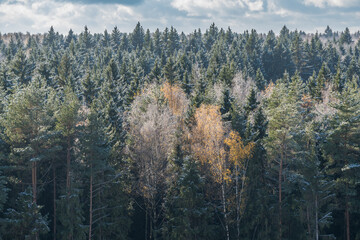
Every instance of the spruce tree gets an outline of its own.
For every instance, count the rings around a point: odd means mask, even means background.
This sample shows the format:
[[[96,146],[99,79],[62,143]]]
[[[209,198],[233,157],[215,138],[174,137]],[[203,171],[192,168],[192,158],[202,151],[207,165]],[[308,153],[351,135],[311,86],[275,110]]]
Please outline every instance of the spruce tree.
[[[166,198],[165,204],[166,208],[166,222],[163,227],[164,239],[214,239],[214,233],[215,227],[212,222],[212,218],[213,218],[211,205],[206,201],[204,189],[205,185],[204,180],[200,175],[198,163],[189,157],[185,157],[183,165],[181,168],[178,178],[170,185]]]
[[[43,217],[40,211],[42,207],[38,205],[33,200],[32,190],[29,188],[23,192],[19,193],[16,203],[15,209],[11,208],[7,210],[5,214],[6,218],[4,220],[5,224],[2,225],[5,239],[27,239],[36,240],[40,239],[40,236],[49,232],[48,221],[45,215]]]
[[[114,50],[117,50],[120,45],[121,39],[120,31],[118,30],[117,26],[115,26],[111,34],[111,45]]]
[[[74,89],[74,85],[72,73],[72,62],[70,57],[66,52],[62,57],[60,63],[58,67],[58,79],[57,81],[59,85],[60,86],[58,87],[65,88],[65,86],[69,86],[73,89]]]
[[[343,43],[350,44],[352,41],[352,39],[349,28],[347,27],[346,27],[344,32],[341,35],[339,40],[340,44],[345,44]]]
[[[260,69],[258,69],[256,73],[255,80],[256,87],[257,87],[259,91],[260,91],[264,90],[266,85],[266,81]]]
[[[131,36],[132,46],[133,44],[134,49],[138,49],[136,48],[142,49],[144,42],[144,36],[145,36],[143,27],[140,24],[140,22],[138,22]]]
[[[26,56],[24,52],[20,50],[16,55],[12,63],[11,69],[10,70],[12,74],[13,78],[13,84],[16,85],[24,85],[28,84],[31,80],[32,74],[32,72],[34,68],[33,64],[30,63]]]
[[[360,156],[359,145],[360,147],[360,125],[359,114],[360,106],[359,89],[356,82],[347,82],[342,92],[337,95],[338,102],[332,106],[336,109],[336,113],[331,120],[331,129],[329,132],[325,149],[328,159],[327,168],[327,174],[333,177],[336,183],[337,210],[344,213],[344,220],[342,231],[346,232],[346,239],[348,240],[352,239],[357,235],[351,222],[352,216],[356,212],[355,208],[356,204],[354,201],[358,196],[356,189],[356,183],[359,179],[358,169],[360,166],[358,160]]]

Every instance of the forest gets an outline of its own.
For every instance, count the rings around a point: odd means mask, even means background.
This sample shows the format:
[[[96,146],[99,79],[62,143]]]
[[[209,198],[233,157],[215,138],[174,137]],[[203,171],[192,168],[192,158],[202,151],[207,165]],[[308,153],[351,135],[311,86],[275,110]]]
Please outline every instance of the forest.
[[[344,240],[360,240],[360,32],[333,31],[328,25],[324,32],[308,33],[283,27],[279,33],[259,33],[254,29],[240,33],[211,24],[203,33],[200,28],[186,34],[172,27],[152,32],[137,23],[132,33],[123,33],[116,27],[102,33],[91,33],[86,25],[79,35],[71,30],[64,36],[51,27],[45,34],[15,33],[0,34],[0,239],[85,239],[218,240],[252,240],[256,239],[301,240],[337,239]]]

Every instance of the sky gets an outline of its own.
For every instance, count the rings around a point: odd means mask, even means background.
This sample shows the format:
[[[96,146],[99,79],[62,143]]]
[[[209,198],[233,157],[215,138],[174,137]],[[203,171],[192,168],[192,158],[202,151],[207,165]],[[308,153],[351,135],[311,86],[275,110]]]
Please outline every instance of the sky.
[[[225,29],[229,27],[236,32],[254,29],[258,32],[267,33],[270,29],[279,34],[280,29],[285,25],[291,30],[302,30],[306,32],[323,32],[328,24],[335,31],[342,31],[347,27],[353,32],[360,30],[360,0],[102,0],[0,0],[0,33],[23,32],[29,32],[33,34],[48,32],[52,25],[58,33],[67,34],[71,28],[75,33],[81,33],[86,25],[91,33],[102,33],[106,29],[110,32],[116,25],[121,32],[132,32],[138,20],[145,29],[149,28],[152,33],[158,27],[161,31],[166,27],[174,26],[180,32],[190,33],[199,28],[204,32],[214,22],[217,26]]]

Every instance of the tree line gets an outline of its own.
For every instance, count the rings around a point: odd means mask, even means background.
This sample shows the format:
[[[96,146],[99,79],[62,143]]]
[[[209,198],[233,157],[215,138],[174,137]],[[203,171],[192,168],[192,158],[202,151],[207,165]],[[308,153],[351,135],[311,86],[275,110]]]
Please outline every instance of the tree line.
[[[0,239],[252,239],[360,239],[360,91],[360,32],[351,34],[348,28],[341,32],[335,32],[328,26],[323,33],[308,34],[302,31],[290,31],[285,25],[277,36],[273,31],[258,33],[255,29],[238,33],[212,25],[203,33],[200,28],[189,34],[179,33],[173,27],[151,32],[138,23],[132,33],[122,33],[116,26],[111,32],[91,33],[87,27],[79,34],[69,31],[67,35],[58,34],[52,26],[46,34],[31,35],[19,33],[0,35]]]

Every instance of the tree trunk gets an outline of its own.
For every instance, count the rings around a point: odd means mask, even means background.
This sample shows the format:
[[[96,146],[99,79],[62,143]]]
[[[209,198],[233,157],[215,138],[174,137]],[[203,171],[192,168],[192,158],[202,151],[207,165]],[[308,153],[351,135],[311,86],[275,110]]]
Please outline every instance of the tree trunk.
[[[238,177],[239,168],[237,164],[236,166],[236,197],[236,206],[237,214],[236,218],[237,232],[237,240],[240,240],[240,203],[241,203],[239,199],[239,189],[238,191],[239,185],[239,179],[238,181],[239,175]]]
[[[316,193],[315,198],[315,237],[316,235],[315,239],[318,240],[319,240],[319,236],[318,221],[318,196]]]
[[[157,219],[156,204],[155,196],[154,195],[152,206],[153,204],[153,218],[152,220],[153,224],[152,222],[153,227],[152,225],[153,229],[152,231],[153,235],[153,239],[156,240],[157,238]]]
[[[90,198],[89,215],[89,238],[87,239],[91,240],[92,234],[92,225],[93,209],[93,181],[92,164],[91,166],[90,183]]]
[[[149,231],[150,229],[149,238],[150,240],[153,239],[153,221],[154,220],[150,219],[150,224],[149,228],[150,226]]]
[[[240,240],[240,208],[242,200],[242,195],[244,191],[245,185],[246,176],[249,160],[247,159],[246,161],[245,168],[243,172],[241,186],[240,193],[238,190],[238,175],[236,175],[236,187],[237,205],[237,226],[238,236],[238,240]]]
[[[70,195],[70,188],[71,186],[70,181],[71,183],[70,178],[70,165],[71,161],[70,148],[71,148],[70,143],[70,137],[68,137],[67,140],[67,160],[66,177],[66,183],[67,197],[71,196]]]
[[[33,198],[33,203],[37,204],[37,167],[36,162],[33,162],[32,165],[32,182]]]
[[[33,203],[36,204],[37,204],[37,166],[36,161],[32,163],[32,183],[33,199]],[[35,239],[37,240],[39,239],[39,235],[37,231],[35,234]]]
[[[145,214],[146,212],[145,219],[145,238],[143,239],[147,240],[148,238],[147,229],[148,231],[148,211],[146,207],[145,209]]]
[[[57,220],[56,211],[56,170],[54,166],[53,168],[53,239],[56,240],[56,224]]]
[[[309,240],[312,239],[311,228],[310,223],[310,219],[309,206],[307,206],[306,210],[307,220],[307,224],[308,238]]]
[[[226,239],[228,240],[230,239],[229,234],[229,229],[227,217],[226,203],[225,186],[225,182],[224,182],[225,180],[224,179],[221,186],[222,192],[222,200],[223,208],[224,218],[226,234]]]
[[[349,240],[350,240],[350,224],[349,211],[348,196],[346,196],[345,214],[346,222],[346,239]],[[346,193],[347,191],[347,187],[348,187],[346,184]]]
[[[278,178],[279,184],[279,217],[279,240],[283,239],[282,238],[282,206],[282,177],[283,159],[283,151],[281,151],[280,165],[279,170],[279,174]]]
[[[350,227],[349,210],[349,204],[348,206],[349,201],[348,188],[348,183],[346,183],[345,190],[345,196],[346,194],[345,201],[346,201],[345,205],[345,209],[346,227],[346,239],[349,240],[350,240]],[[349,130],[347,129],[345,137],[345,142],[344,146],[345,152],[345,163],[346,165],[349,164],[348,161],[348,153],[347,149],[348,136]]]

